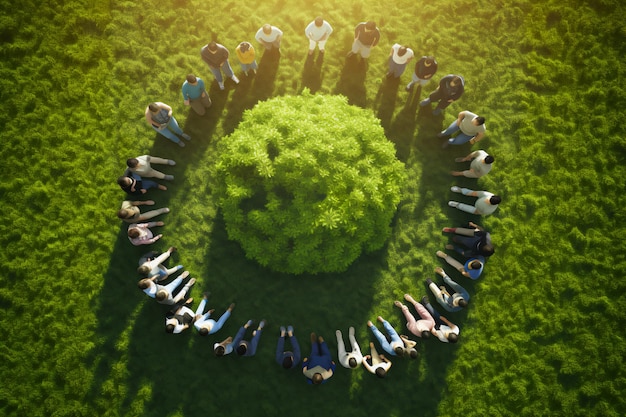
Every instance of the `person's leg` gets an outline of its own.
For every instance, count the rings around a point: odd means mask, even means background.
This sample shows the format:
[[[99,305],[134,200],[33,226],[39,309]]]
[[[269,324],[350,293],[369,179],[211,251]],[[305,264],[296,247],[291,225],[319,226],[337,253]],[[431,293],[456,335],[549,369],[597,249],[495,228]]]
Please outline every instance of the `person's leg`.
[[[327,41],[328,40],[322,40],[317,43],[318,45],[319,51],[323,53],[325,50],[325,45]]]
[[[437,285],[436,283],[432,282],[430,282],[428,286],[438,302],[443,306],[446,302],[445,298],[446,296]]]
[[[349,339],[351,347],[353,352],[356,351],[360,351],[360,347],[355,337],[355,331],[354,327],[350,327],[349,330]]]
[[[201,96],[200,101],[201,104],[207,109],[211,107],[212,103],[212,102],[209,97],[208,94],[203,95],[205,96]]]
[[[420,80],[414,72],[413,72],[412,76],[412,80],[407,84],[406,89],[407,90],[408,90],[412,89],[413,85]]]
[[[254,61],[250,64],[250,67],[255,73],[258,68],[258,66],[256,60]]]
[[[403,305],[402,304],[401,309],[401,310],[407,322],[405,326],[409,329],[414,326],[415,326],[416,320],[412,313],[409,310],[407,306]]]
[[[234,74],[231,66],[228,60],[226,60],[222,67],[222,70],[227,78],[233,78]]]
[[[164,278],[172,274],[173,274],[183,268],[183,265],[178,265],[168,269],[165,268],[161,265],[164,269]]]
[[[220,330],[231,315],[231,310],[227,309],[222,315],[216,322],[212,330],[212,334]]]
[[[276,350],[275,355],[275,359],[278,364],[282,366],[283,360],[284,347],[285,341],[285,337],[281,336],[278,337],[278,338]]]
[[[147,172],[143,174],[144,176],[145,177],[156,178],[160,179],[164,179],[166,176],[167,175],[153,168],[150,168]]]
[[[196,310],[195,312],[195,316],[202,315],[205,307],[207,303],[207,299],[205,298],[203,298]]]
[[[332,356],[328,347],[327,343],[324,341],[323,341],[319,343],[321,356],[329,357],[333,357]]]
[[[183,279],[182,276],[176,277],[173,281],[168,284],[164,286],[165,290],[170,294],[173,294],[174,290],[181,284]]]
[[[201,99],[202,98],[200,98],[196,99],[190,100],[190,105],[193,111],[200,116],[203,116],[206,112],[205,108],[206,108]]]
[[[312,54],[317,44],[317,42],[310,39],[309,40],[309,53]]]
[[[174,133],[179,135],[183,135],[184,134],[182,130],[179,126],[177,120],[172,116],[168,124],[167,129],[171,130]]]
[[[371,324],[373,325],[369,326],[370,330],[371,330],[381,346],[381,347],[387,352],[393,351],[392,350],[389,343],[384,335],[377,329],[375,325]]]
[[[453,145],[460,145],[468,142],[473,136],[468,135],[462,132],[455,137],[456,138],[451,138],[448,142]]]
[[[476,214],[476,210],[475,206],[466,204],[464,203],[458,203],[456,207],[458,209],[465,212],[472,214]]]
[[[365,59],[369,58],[371,51],[371,47],[369,46],[364,46],[364,45],[361,47],[360,54],[363,59]]]
[[[464,270],[464,265],[462,264],[454,258],[453,257],[446,254],[441,251],[438,251],[436,255],[443,259],[444,259],[444,261],[454,268],[460,272]]]
[[[153,181],[149,180],[142,180],[142,188],[146,189],[147,190],[154,188],[158,188],[159,184]]]
[[[258,329],[254,331],[253,336],[249,344],[248,349],[246,353],[246,356],[253,356],[256,352],[259,341],[260,338],[262,333],[262,329]]]
[[[342,333],[340,330],[336,330],[336,334],[338,350],[338,355],[341,359],[346,353],[346,351],[345,346],[343,338]]]
[[[355,39],[352,45],[352,50],[351,48],[350,54],[354,55],[355,54],[359,53],[359,52],[362,47],[362,43],[357,39]]]
[[[157,157],[150,156],[150,163],[152,164],[156,164],[169,165],[169,159],[168,159]]]
[[[383,325],[386,331],[389,335],[391,339],[391,343],[398,342],[402,343],[402,340],[396,331],[387,320],[383,321]]]
[[[301,357],[301,353],[299,344],[296,337],[292,334],[293,335],[289,337],[291,345],[292,345],[292,350],[294,357],[294,366],[298,364],[300,361]]]
[[[459,284],[454,281],[453,281],[447,274],[443,276],[444,282],[449,286],[457,293],[463,297],[466,301],[469,301],[469,293]]]
[[[135,220],[138,222],[142,222],[146,220],[150,219],[162,214],[169,213],[169,208],[165,207],[167,208],[164,208],[153,210],[148,211],[140,214],[140,216]]]
[[[459,130],[460,130],[460,128],[458,124],[456,118],[446,129],[441,132],[440,131],[440,136],[447,136],[451,135]]]
[[[312,343],[311,350],[311,357],[313,357],[320,356],[319,345],[319,344],[316,338],[315,341],[312,336],[311,345]]]
[[[152,126],[152,127],[156,132],[165,137],[171,141],[178,144],[180,142],[180,138],[179,138],[172,132],[167,128],[160,130]]]
[[[425,302],[427,303],[423,304],[424,306],[430,314],[433,319],[435,320],[437,327],[441,325],[441,324],[445,324],[440,318],[440,314],[435,310],[429,302]]]
[[[220,68],[216,68],[210,67],[210,71],[211,71],[215,78],[218,83],[223,83],[222,73],[221,72]]]

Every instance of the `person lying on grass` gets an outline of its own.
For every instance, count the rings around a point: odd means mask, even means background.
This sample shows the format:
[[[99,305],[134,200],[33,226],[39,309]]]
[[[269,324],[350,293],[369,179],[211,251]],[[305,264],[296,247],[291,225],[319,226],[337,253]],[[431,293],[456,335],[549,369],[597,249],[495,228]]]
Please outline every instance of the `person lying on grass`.
[[[384,378],[392,365],[391,361],[387,359],[384,355],[378,353],[373,342],[369,343],[371,354],[364,356],[362,362],[364,367],[371,373],[379,377],[380,378]]]
[[[167,190],[166,186],[159,184],[154,181],[150,180],[142,180],[138,175],[132,176],[127,176],[126,175],[118,177],[117,182],[121,189],[125,191],[128,195],[140,195],[145,194],[148,190],[153,188],[157,188],[161,190]]]
[[[195,312],[194,326],[201,336],[206,336],[218,332],[223,326],[230,316],[236,304],[232,303],[230,305],[217,321],[211,318],[211,314],[215,311],[211,308],[207,313],[203,313],[207,303],[210,292],[204,292],[203,298]]]
[[[189,306],[193,303],[193,298],[189,298],[178,303],[166,314],[165,326],[165,330],[167,333],[178,334],[187,329],[194,319],[194,313]]]
[[[445,260],[449,265],[453,267],[458,271],[464,276],[473,280],[478,279],[482,272],[485,260],[483,256],[479,255],[475,257],[468,259],[464,265],[451,256],[441,251],[437,251],[436,254],[439,257]]]
[[[465,249],[452,245],[446,245],[446,249],[454,250],[467,258],[482,256],[486,258],[492,255],[496,251],[492,243],[490,233],[486,231],[475,223],[470,221],[468,224],[469,228],[457,228],[445,227],[441,230],[445,233],[453,233],[457,235],[452,238],[453,242],[461,244]]]
[[[333,375],[336,368],[336,365],[332,358],[331,354],[327,345],[322,336],[317,337],[315,333],[311,333],[311,352],[310,357],[304,358],[302,371],[308,382],[310,384],[318,385],[327,382]]]
[[[345,346],[341,330],[336,330],[337,343],[338,349],[338,359],[340,364],[344,367],[350,369],[355,369],[363,362],[363,356],[361,352],[360,347],[355,337],[355,331],[354,327],[349,327],[349,338],[351,349],[351,351],[347,352]]]
[[[138,201],[124,200],[120,209],[117,213],[117,217],[127,223],[137,223],[145,221],[162,214],[170,213],[170,209],[166,207],[141,213],[141,212],[138,206],[147,205],[151,206],[155,204],[154,200]]]
[[[280,335],[278,338],[275,356],[276,362],[285,369],[293,369],[300,363],[301,355],[299,344],[294,334],[293,326],[289,325],[286,329],[283,325],[280,328]],[[291,343],[292,351],[285,351],[285,344],[287,337]]]
[[[177,251],[176,247],[170,247],[168,250],[157,256],[155,252],[150,252],[142,257],[139,262],[139,266],[136,272],[145,277],[151,277],[158,274],[158,281],[163,280],[172,274],[183,268],[183,265],[178,265],[172,268],[167,268],[163,265],[173,252]]]
[[[154,222],[134,224],[130,224],[128,228],[127,234],[130,241],[134,246],[145,245],[154,243],[162,237],[162,234],[154,236],[150,228],[157,226],[163,226],[165,222],[159,221],[158,222]]]
[[[426,283],[441,306],[449,312],[456,312],[461,310],[467,306],[470,298],[469,294],[463,287],[452,280],[441,267],[435,268],[435,272],[441,276],[446,284],[456,292],[450,294],[445,286],[446,285],[438,287],[431,279],[427,279]]]
[[[161,304],[172,305],[176,304],[186,298],[192,286],[195,284],[196,280],[192,278],[177,292],[175,296],[173,294],[183,281],[190,273],[186,271],[166,285],[161,285],[156,283],[159,279],[159,275],[155,275],[150,278],[146,278],[139,281],[138,286],[141,289],[151,298],[155,298],[157,302]]]
[[[450,191],[457,193],[461,193],[466,196],[472,196],[477,198],[474,206],[452,200],[448,202],[449,206],[468,213],[484,216],[490,215],[495,212],[501,202],[501,197],[490,192],[486,191],[476,191],[469,189],[456,186],[452,186]]]
[[[410,294],[404,294],[404,299],[413,305],[420,317],[420,319],[416,320],[415,316],[410,312],[408,307],[399,301],[395,301],[394,304],[396,307],[400,308],[407,321],[406,326],[411,333],[417,336],[425,339],[429,338],[435,324],[435,321],[426,308],[415,300]]]
[[[448,343],[457,343],[459,337],[460,331],[459,327],[451,322],[445,317],[440,315],[432,306],[429,302],[427,296],[421,298],[421,303],[428,311],[435,320],[435,326],[433,327],[432,334],[436,336],[441,342]]]
[[[380,344],[384,351],[393,356],[402,356],[406,355],[413,359],[417,358],[418,354],[414,347],[415,346],[415,342],[409,340],[406,336],[403,338],[398,334],[391,324],[380,316],[378,316],[377,320],[382,323],[387,333],[387,336],[380,332],[376,326],[370,321],[366,323]],[[407,344],[407,341],[412,342]]]

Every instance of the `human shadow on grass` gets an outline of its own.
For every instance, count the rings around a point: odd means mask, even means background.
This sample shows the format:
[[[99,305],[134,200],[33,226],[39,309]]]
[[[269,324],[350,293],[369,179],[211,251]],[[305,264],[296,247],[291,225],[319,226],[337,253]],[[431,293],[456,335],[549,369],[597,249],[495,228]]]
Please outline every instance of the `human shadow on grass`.
[[[362,107],[366,107],[367,103],[366,96],[365,79],[368,65],[367,61],[359,58],[356,55],[351,57],[347,58],[341,72],[340,77],[335,87],[334,94],[340,94],[346,96],[350,104],[356,105]]]
[[[416,106],[413,94],[409,94],[402,109],[398,112],[393,120],[385,129],[388,138],[394,142],[396,149],[396,157],[402,162],[407,163],[411,154],[414,143],[414,134],[416,126]],[[420,86],[416,94],[419,97]]]
[[[321,70],[323,63],[325,54],[318,52],[317,58],[315,58],[315,54],[307,55],[303,68],[302,75],[302,86],[301,91],[305,88],[309,89],[311,93],[316,93],[321,87],[323,79]]]
[[[399,78],[389,78],[385,77],[381,83],[373,104],[373,108],[377,110],[377,117],[381,120],[381,124],[387,133],[390,127],[393,114],[395,109],[398,92],[398,87],[400,82]]]

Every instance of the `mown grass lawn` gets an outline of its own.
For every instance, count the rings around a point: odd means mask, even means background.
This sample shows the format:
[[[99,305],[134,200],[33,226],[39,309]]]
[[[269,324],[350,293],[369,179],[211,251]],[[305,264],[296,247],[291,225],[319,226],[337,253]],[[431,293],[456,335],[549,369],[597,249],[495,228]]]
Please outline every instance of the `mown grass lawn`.
[[[0,157],[2,161],[0,236],[1,373],[0,414],[8,416],[148,415],[153,416],[240,415],[433,416],[621,416],[626,414],[625,336],[625,212],[626,142],[624,135],[626,27],[624,5],[619,1],[450,1],[426,2],[286,1],[262,3],[167,0],[162,2],[26,1],[18,5],[0,0]],[[369,109],[379,118],[409,176],[387,246],[376,252],[362,255],[345,273],[309,276],[277,274],[247,259],[238,244],[230,242],[209,186],[216,139],[233,132],[246,109],[269,97],[299,93],[305,88],[321,94],[344,94],[352,104]],[[329,384],[312,388],[298,371],[285,372],[273,361],[278,325],[293,323],[305,354],[309,353],[308,333],[323,334],[336,354],[335,330],[355,326],[363,351],[372,337],[364,324],[381,314],[400,330],[404,320],[392,303],[407,291],[417,297],[427,293],[423,283],[440,263],[434,253],[448,241],[440,229],[474,219],[447,206],[451,184],[492,191],[504,197],[499,210],[480,222],[491,231],[497,249],[480,281],[467,284],[473,299],[465,312],[448,315],[461,327],[461,343],[449,346],[432,339],[421,344],[419,361],[395,360],[388,377],[382,381],[362,370],[338,369]],[[220,314],[232,301],[238,303],[230,320],[218,334],[201,339],[193,330],[174,337],[163,332],[163,308],[137,290],[136,263],[146,248],[131,247],[115,214],[124,196],[115,183],[128,158],[147,153],[177,160],[177,166],[164,169],[177,177],[166,192],[151,192],[158,207],[170,206],[156,249],[178,246],[175,258],[198,279],[193,297],[208,289],[212,294],[208,304]],[[384,80],[389,49],[396,41],[438,58],[440,76],[456,72],[466,79],[465,95],[436,118],[417,103],[436,86],[431,82],[417,98],[403,91],[411,75],[409,69],[398,84]],[[270,61],[258,48],[259,74],[221,92],[198,52],[213,38],[233,51],[231,63],[239,72],[233,49],[242,40],[252,41],[256,30],[267,21],[285,32],[281,57]],[[477,145],[442,148],[434,135],[465,108],[487,117],[488,137]],[[254,358],[214,357],[211,348],[249,319],[269,321]],[[193,140],[183,149],[153,133],[142,117],[150,101],[166,101]],[[366,68],[347,57],[356,23],[369,19],[376,21],[383,35]],[[207,117],[196,117],[183,105],[179,88],[190,71],[208,81],[213,105]],[[496,157],[492,173],[478,181],[451,177],[447,172],[460,167],[453,160],[481,147]],[[335,27],[323,59],[308,63],[304,27],[320,13]]]

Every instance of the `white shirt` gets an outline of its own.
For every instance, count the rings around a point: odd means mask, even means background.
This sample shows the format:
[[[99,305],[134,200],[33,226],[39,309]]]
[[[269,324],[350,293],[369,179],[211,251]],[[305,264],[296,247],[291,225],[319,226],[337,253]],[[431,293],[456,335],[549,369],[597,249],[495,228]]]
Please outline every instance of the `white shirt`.
[[[470,169],[475,173],[477,178],[481,177],[489,173],[492,167],[492,164],[486,164],[484,161],[489,154],[483,150],[479,150],[473,153],[474,157],[470,165]]]
[[[395,63],[400,65],[405,64],[411,59],[414,57],[414,52],[409,48],[407,48],[406,53],[402,56],[398,56],[398,52],[402,45],[396,43],[392,47],[393,52],[392,57],[392,59]]]
[[[275,26],[271,26],[271,30],[270,34],[265,34],[262,27],[258,30],[255,36],[255,39],[260,42],[261,41],[267,42],[269,43],[274,42],[277,38],[278,37],[283,35],[283,32]]]
[[[469,111],[465,111],[465,114],[459,125],[460,130],[467,135],[471,136],[475,136],[479,133],[483,133],[486,131],[486,127],[484,123],[477,126],[472,123],[474,119],[478,117],[477,115]]]
[[[478,196],[475,204],[475,208],[480,212],[476,214],[479,214],[484,216],[492,214],[497,209],[498,205],[490,204],[488,200],[495,194],[485,191],[477,191]]]
[[[314,41],[320,41],[326,34],[326,39],[333,32],[333,28],[331,26],[328,22],[324,20],[321,26],[319,27],[315,25],[315,21],[313,21],[306,27],[305,32],[306,36],[310,39]]]

